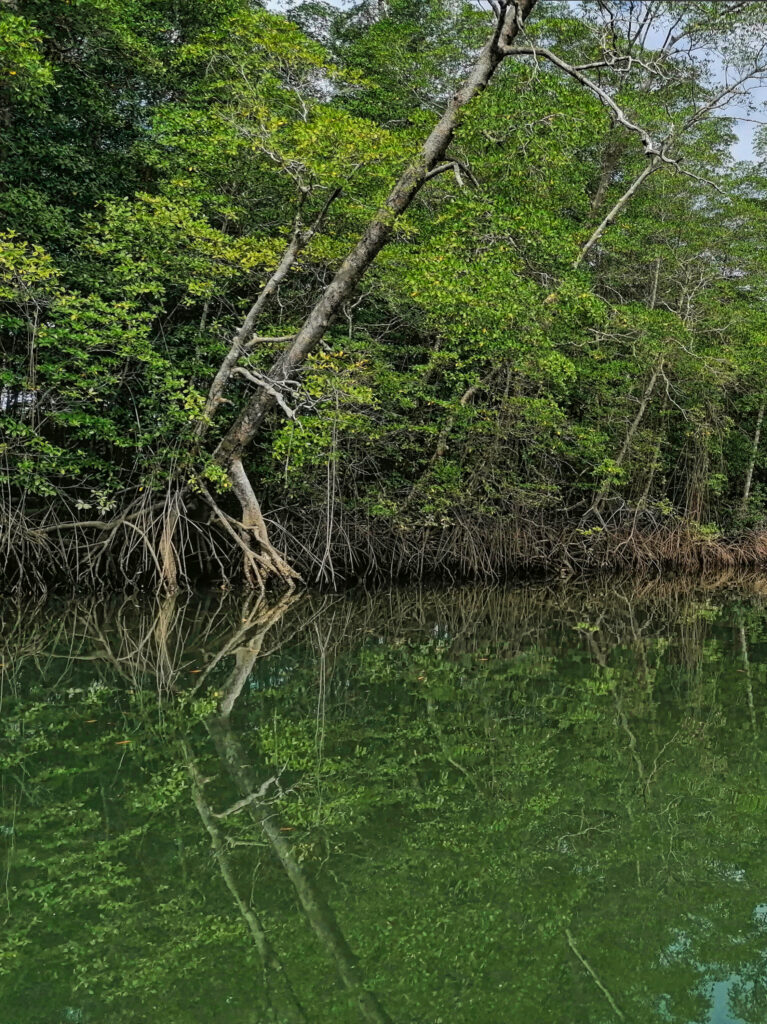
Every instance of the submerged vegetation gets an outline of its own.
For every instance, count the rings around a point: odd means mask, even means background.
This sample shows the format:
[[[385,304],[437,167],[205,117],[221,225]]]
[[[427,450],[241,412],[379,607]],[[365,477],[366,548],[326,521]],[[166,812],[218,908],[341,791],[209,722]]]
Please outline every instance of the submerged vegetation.
[[[558,571],[624,566],[702,568],[762,562],[767,552],[767,466],[762,449],[767,391],[767,222],[761,128],[755,130],[755,160],[733,159],[735,115],[760,120],[748,97],[767,80],[767,13],[763,4],[685,0],[568,4],[554,0],[298,2],[272,9],[253,0],[6,0],[0,12],[0,540],[4,588],[145,583],[172,590],[202,580],[293,587],[297,577],[325,583],[367,576],[491,577],[517,570]]]

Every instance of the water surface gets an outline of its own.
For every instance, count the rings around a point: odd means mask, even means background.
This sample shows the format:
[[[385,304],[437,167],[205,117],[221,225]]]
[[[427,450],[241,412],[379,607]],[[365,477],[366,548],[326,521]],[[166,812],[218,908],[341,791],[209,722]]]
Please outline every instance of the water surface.
[[[766,587],[752,582],[736,585],[626,584],[309,596],[270,607],[215,594],[166,602],[90,601],[1,606],[4,642],[0,680],[0,1024],[131,1021],[149,1024],[390,1021],[399,1024],[609,1024],[763,1024],[767,1016],[767,764],[765,757]]]

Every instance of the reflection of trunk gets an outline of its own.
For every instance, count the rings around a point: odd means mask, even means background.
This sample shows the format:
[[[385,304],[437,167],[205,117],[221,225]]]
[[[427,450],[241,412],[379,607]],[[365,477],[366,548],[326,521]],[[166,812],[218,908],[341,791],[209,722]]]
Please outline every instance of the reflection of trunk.
[[[615,460],[615,467],[620,468],[630,451],[633,439],[644,417],[655,387],[658,377],[662,371],[662,360],[654,369],[643,393],[637,413],[629,426],[620,451]],[[595,496],[592,506],[592,510],[598,512],[608,493],[611,485],[611,481],[608,476],[602,482]]]
[[[767,395],[763,395],[761,403],[758,412],[755,430],[751,447],[751,452],[746,474],[743,493],[741,501],[741,510],[745,513],[747,509],[756,462],[767,401]]]
[[[243,617],[244,626],[211,662],[203,675],[203,681],[226,654],[235,654],[235,666],[219,701],[218,714],[207,720],[207,727],[219,755],[241,799],[228,813],[247,812],[261,830],[291,881],[312,927],[334,961],[344,986],[354,995],[364,1018],[372,1024],[388,1024],[390,1019],[375,997],[363,988],[356,959],[340,930],[333,913],[295,858],[291,846],[282,835],[273,804],[268,802],[267,791],[270,786],[259,787],[253,771],[237,738],[231,728],[229,717],[261,653],[266,634],[278,623],[295,600],[295,596],[286,596],[273,608],[258,606]],[[217,832],[216,822],[207,813],[201,787],[197,784],[196,804],[216,849],[210,823]],[[245,917],[257,943],[262,941],[255,936],[260,926],[254,914],[252,920]],[[240,906],[235,889],[229,888]],[[193,785],[198,781],[193,775]]]
[[[218,753],[243,801],[242,806],[262,831],[294,887],[299,900],[312,928],[334,962],[343,985],[355,998],[364,1019],[372,1024],[389,1024],[390,1018],[373,994],[364,988],[357,961],[340,929],[331,909],[297,860],[289,843],[283,836],[272,805],[257,797],[259,786],[245,753],[230,726],[227,714],[207,720],[207,727]]]
[[[593,967],[580,951],[570,930],[565,928],[565,934],[570,948],[581,963],[608,1002],[615,1015],[622,1021],[626,1019],[609,990],[606,987]]]
[[[280,958],[268,939],[261,923],[250,903],[241,893],[227,854],[225,843],[212,810],[205,799],[203,788],[204,781],[195,762],[188,741],[183,741],[183,747],[185,760],[191,783],[193,799],[199,815],[210,837],[212,850],[223,879],[232,896],[240,914],[250,930],[264,969],[264,985],[267,1003],[271,1008],[270,971],[283,980],[288,1014],[287,1020],[305,1022],[307,1017],[297,998]]]
[[[171,590],[169,595],[164,598],[159,605],[152,629],[152,634],[156,651],[155,669],[158,691],[168,693],[172,692],[178,670],[173,641],[173,630],[177,615],[177,598],[175,590]]]
[[[748,643],[744,624],[739,624],[739,642],[741,654],[741,660],[743,667],[743,672],[746,678],[746,683],[750,717],[753,730],[755,734],[758,732],[754,701],[750,663],[748,652]]]
[[[267,633],[282,620],[289,608],[302,599],[295,594],[286,594],[275,605],[268,605],[258,602],[251,606],[245,605],[241,616],[242,626],[208,663],[199,678],[193,692],[196,692],[206,684],[210,676],[224,658],[234,654],[236,660],[236,667],[229,680],[226,695],[219,706],[222,713],[228,714],[242,689],[253,666],[260,653]]]

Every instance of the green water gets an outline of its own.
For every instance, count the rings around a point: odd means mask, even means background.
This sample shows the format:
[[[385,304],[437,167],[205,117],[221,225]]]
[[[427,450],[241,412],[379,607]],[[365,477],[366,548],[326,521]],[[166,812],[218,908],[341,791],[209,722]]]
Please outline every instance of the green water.
[[[51,602],[41,607],[1,605],[4,648],[0,673],[0,1024],[115,1022],[396,1022],[400,1024],[643,1024],[763,1024],[767,1017],[767,601],[765,584],[711,587],[666,583],[634,588],[627,584],[307,597],[269,609],[214,595],[172,602]]]

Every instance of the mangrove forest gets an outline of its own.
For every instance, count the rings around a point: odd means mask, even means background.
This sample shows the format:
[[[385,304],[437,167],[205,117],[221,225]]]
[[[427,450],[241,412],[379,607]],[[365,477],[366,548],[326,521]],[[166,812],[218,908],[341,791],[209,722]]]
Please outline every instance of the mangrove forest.
[[[762,445],[767,394],[767,179],[762,107],[767,86],[767,6],[743,1],[376,0],[266,4],[245,0],[4,0],[0,9],[0,545],[4,591],[143,587],[170,592],[203,583],[291,591],[299,582],[334,586],[364,579],[491,580],[518,574],[568,575],[586,570],[695,570],[760,564],[767,555],[767,463]]]

